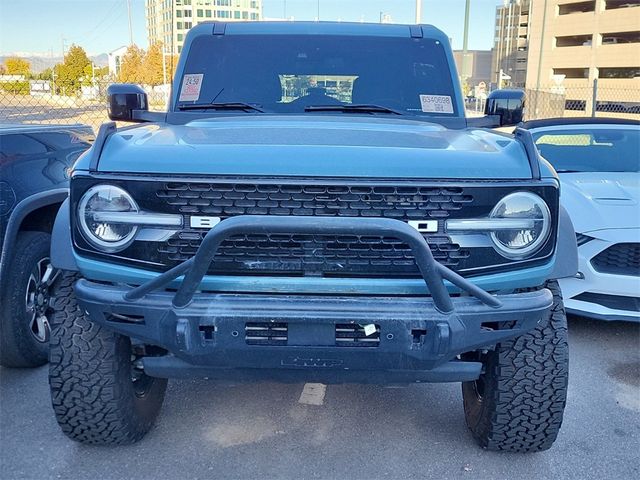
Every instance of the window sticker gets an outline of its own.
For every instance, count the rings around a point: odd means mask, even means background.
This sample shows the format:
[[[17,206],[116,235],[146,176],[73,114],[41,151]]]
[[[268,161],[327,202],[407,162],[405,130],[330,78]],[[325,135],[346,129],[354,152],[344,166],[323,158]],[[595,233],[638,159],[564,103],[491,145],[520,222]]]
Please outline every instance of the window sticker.
[[[204,74],[184,74],[182,86],[180,93],[179,101],[197,101],[199,98]]]
[[[421,107],[422,111],[426,113],[453,113],[453,106],[451,97],[446,95],[420,95]]]

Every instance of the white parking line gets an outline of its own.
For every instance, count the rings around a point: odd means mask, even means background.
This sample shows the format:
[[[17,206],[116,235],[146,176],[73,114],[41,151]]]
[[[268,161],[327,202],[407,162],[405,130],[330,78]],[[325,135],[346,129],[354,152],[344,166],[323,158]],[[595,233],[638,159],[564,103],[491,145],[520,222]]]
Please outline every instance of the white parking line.
[[[326,391],[326,385],[319,383],[306,383],[302,391],[298,402],[302,404],[313,405],[323,405],[323,403]]]

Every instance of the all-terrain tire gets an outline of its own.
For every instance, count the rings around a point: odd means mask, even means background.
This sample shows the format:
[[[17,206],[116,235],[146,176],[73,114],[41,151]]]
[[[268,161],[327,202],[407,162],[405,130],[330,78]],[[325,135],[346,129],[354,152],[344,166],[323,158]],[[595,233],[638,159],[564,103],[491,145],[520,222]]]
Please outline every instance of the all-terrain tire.
[[[537,328],[515,339],[499,344],[496,349],[481,356],[484,366],[484,373],[477,382],[464,382],[462,386],[466,421],[475,440],[485,449],[518,452],[532,452],[546,450],[553,444],[560,430],[567,395],[569,359],[567,321],[560,289],[556,281],[549,281],[546,286],[553,293],[554,301],[551,311],[540,323]]]
[[[51,334],[49,366],[49,382],[53,407],[58,422],[63,432],[70,438],[76,441],[89,444],[128,444],[140,440],[152,427],[163,402],[167,380],[143,376],[134,384],[132,373],[132,348],[129,338],[112,332],[88,320],[76,301],[73,286],[77,277],[72,273],[64,272],[59,287],[61,295],[56,302]]]
[[[19,232],[12,250],[12,255],[7,265],[5,280],[0,296],[0,365],[7,367],[20,368],[41,366],[47,362],[48,352],[48,331],[40,341],[31,330],[31,313],[26,310],[26,297],[28,285],[32,280],[33,275],[39,276],[34,270],[38,269],[38,264],[50,256],[50,234],[43,232],[31,231]],[[48,330],[48,320],[39,326]]]

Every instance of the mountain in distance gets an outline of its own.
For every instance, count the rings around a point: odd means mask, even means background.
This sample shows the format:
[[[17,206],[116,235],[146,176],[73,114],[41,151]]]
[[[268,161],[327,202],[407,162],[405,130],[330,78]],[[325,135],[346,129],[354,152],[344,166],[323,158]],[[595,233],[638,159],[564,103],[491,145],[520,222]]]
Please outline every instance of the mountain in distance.
[[[0,55],[0,63],[4,63],[5,59],[11,57],[19,57],[28,61],[31,66],[31,72],[37,74],[62,62],[63,58],[60,56],[51,56],[44,54],[37,54],[25,52],[17,52],[14,54],[10,54]],[[103,67],[108,65],[108,54],[104,53],[88,57],[94,62],[96,68]]]

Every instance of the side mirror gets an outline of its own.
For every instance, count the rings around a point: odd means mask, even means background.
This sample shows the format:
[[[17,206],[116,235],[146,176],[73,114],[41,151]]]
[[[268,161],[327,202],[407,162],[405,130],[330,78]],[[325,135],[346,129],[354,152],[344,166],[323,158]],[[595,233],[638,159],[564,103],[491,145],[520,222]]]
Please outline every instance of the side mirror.
[[[525,93],[523,90],[507,89],[499,89],[490,93],[486,101],[485,114],[499,116],[500,120],[500,127],[513,126],[517,125],[523,121],[525,101]]]
[[[107,88],[108,108],[108,115],[111,120],[133,122],[141,121],[134,117],[134,111],[148,111],[148,102],[147,95],[143,89],[138,85],[134,84],[112,84]]]

